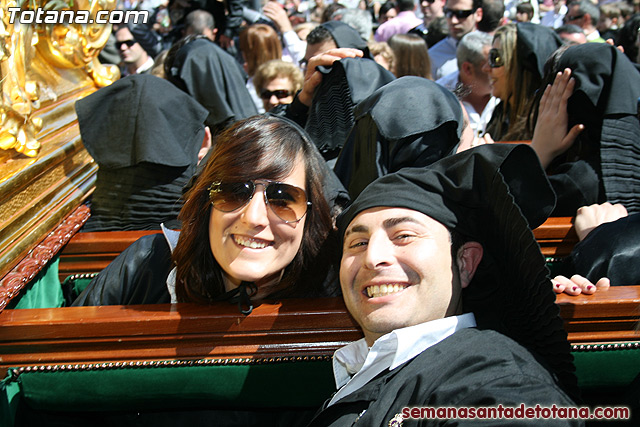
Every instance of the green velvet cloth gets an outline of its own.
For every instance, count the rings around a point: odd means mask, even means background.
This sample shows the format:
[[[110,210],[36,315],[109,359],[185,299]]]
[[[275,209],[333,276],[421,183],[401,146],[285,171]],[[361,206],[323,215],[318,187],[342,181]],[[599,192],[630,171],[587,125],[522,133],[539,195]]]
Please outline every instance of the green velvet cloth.
[[[603,388],[618,388],[628,386],[640,373],[640,349],[596,350],[573,352],[579,386],[583,391],[596,390]]]
[[[58,275],[58,270],[59,258],[57,255],[53,260],[49,261],[43,270],[23,288],[19,295],[10,302],[7,307],[9,309],[49,308],[63,307],[64,303],[64,299],[62,289]]]
[[[36,410],[69,411],[128,411],[201,408],[217,408],[232,409],[293,407],[318,408],[335,389],[330,361],[297,361],[248,365],[119,368],[99,370],[42,372],[23,372],[17,379],[25,403]]]

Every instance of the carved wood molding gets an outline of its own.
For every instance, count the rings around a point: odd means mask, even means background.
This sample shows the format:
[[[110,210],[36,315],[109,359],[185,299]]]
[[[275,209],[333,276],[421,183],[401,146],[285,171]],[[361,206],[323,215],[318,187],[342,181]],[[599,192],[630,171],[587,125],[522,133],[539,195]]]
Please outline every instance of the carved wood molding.
[[[0,279],[0,312],[4,309],[10,300],[20,292],[27,283],[35,277],[85,223],[90,215],[89,207],[82,205],[77,208],[68,216],[40,243],[8,273]]]

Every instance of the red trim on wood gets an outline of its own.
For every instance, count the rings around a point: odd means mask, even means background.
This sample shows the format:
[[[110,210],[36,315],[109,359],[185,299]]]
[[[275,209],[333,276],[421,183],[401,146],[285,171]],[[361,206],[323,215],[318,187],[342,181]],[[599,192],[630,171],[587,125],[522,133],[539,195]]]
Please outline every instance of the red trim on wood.
[[[56,228],[8,273],[0,279],[0,311],[2,311],[13,297],[19,294],[23,287],[38,274],[84,224],[90,216],[89,208],[85,205],[81,205],[65,218]]]

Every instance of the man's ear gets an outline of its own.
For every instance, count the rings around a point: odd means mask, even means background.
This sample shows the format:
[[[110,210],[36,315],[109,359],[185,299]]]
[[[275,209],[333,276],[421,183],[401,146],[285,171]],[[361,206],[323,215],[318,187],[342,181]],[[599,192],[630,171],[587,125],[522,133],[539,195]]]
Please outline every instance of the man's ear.
[[[589,13],[585,13],[584,16],[584,22],[587,23],[587,20],[589,24],[595,26],[595,23],[594,25],[592,17]],[[587,19],[588,17],[588,21]]]
[[[212,145],[212,138],[210,128],[207,126],[205,126],[205,134],[203,140],[202,145],[198,153],[198,164],[203,159],[211,147]]]
[[[464,61],[462,64],[462,69],[461,67],[460,73],[464,73],[467,76],[472,76],[474,71],[473,68],[474,68],[473,64],[467,61]]]
[[[483,16],[483,10],[482,8],[478,8],[475,13],[476,19],[476,30],[477,28],[477,23],[481,21]]]
[[[481,244],[477,242],[470,241],[462,245],[459,249],[457,255],[457,262],[459,271],[460,283],[462,288],[466,288],[470,283],[483,256],[483,248]]]

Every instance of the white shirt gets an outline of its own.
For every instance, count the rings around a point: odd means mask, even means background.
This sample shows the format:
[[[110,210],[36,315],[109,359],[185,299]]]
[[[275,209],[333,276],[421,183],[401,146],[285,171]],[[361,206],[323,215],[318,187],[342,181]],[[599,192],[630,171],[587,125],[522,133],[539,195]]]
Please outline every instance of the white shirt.
[[[488,123],[490,120],[494,110],[500,99],[492,96],[485,106],[483,111],[477,112],[471,104],[463,100],[462,103],[469,117],[470,126],[472,127],[475,136],[480,136],[484,134]],[[457,87],[459,83],[459,71],[455,71],[435,81],[442,86],[453,92]]]
[[[161,229],[167,243],[170,249],[171,253],[174,251],[178,241],[180,233],[179,231],[173,230],[166,228],[164,224],[161,224]],[[177,269],[175,266],[170,272],[167,278],[166,283],[167,289],[170,295],[171,299],[171,303],[177,303],[177,298],[175,288]]]
[[[566,5],[562,5],[559,9],[557,13],[553,10],[548,11],[541,19],[541,24],[555,29],[563,25],[564,24],[563,20],[566,13],[568,9]]]
[[[431,47],[428,51],[430,57],[432,69],[432,79],[437,80],[457,70],[458,70],[456,55],[457,45],[457,41],[455,38],[448,36]]]
[[[333,368],[336,385],[339,390],[334,395],[328,405],[329,406],[348,395],[361,388],[383,371],[394,369],[417,356],[425,350],[452,335],[459,330],[476,326],[475,316],[471,313],[467,313],[462,315],[443,318],[408,327],[395,330],[377,339],[369,350],[364,338],[339,349],[335,353],[333,359]]]

